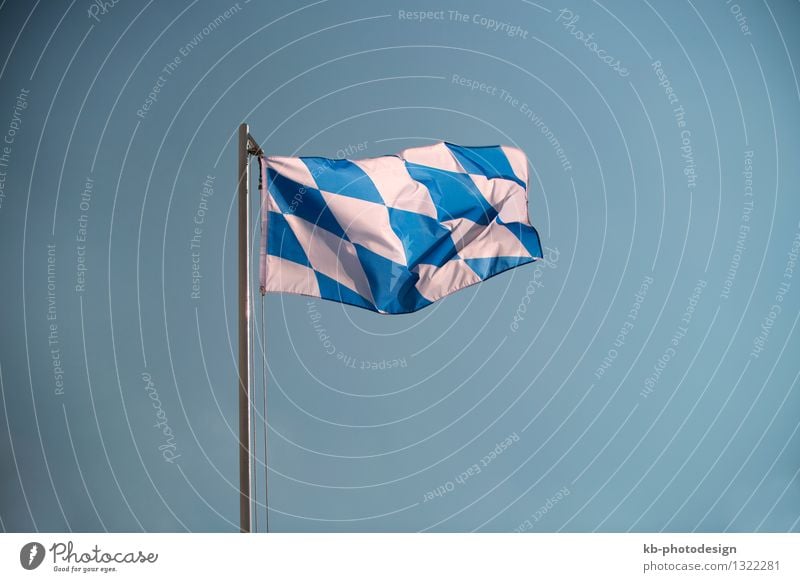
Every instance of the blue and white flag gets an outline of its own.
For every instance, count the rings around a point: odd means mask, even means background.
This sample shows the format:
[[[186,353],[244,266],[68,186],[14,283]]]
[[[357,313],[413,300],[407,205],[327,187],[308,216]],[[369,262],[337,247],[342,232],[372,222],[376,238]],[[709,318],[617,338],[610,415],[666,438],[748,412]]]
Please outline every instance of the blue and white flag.
[[[523,151],[508,146],[464,147],[442,142],[428,146],[411,148],[394,155],[358,160],[332,159],[317,157],[262,157],[262,231],[260,281],[263,291],[301,294],[349,304],[382,313],[410,313],[456,291],[542,257],[539,237],[528,217],[528,163]]]

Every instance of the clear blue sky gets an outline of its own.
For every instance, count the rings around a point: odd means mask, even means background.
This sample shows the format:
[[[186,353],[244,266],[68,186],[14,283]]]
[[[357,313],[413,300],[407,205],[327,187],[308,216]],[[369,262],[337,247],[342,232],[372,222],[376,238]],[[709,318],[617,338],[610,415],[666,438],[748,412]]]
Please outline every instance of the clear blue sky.
[[[795,2],[574,2],[566,9],[547,0],[449,3],[343,2],[80,2],[3,2],[0,17],[0,271],[3,281],[0,309],[0,526],[7,531],[235,531],[239,524],[237,487],[235,134],[244,120],[268,154],[366,157],[440,140],[468,145],[513,144],[531,159],[530,213],[551,261],[514,270],[412,315],[384,316],[303,297],[271,295],[265,299],[268,387],[270,528],[275,531],[800,531],[800,459],[797,319],[800,312],[798,175],[800,91],[794,66],[800,65],[800,6]],[[264,528],[263,435],[258,433],[259,528]],[[257,318],[256,397],[261,403],[261,328]]]

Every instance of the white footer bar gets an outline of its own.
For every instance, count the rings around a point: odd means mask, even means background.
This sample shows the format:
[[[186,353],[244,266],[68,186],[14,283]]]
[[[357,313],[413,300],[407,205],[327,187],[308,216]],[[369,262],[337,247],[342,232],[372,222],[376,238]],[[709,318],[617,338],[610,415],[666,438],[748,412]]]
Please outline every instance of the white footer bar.
[[[383,581],[434,580],[476,581],[535,580],[749,580],[800,581],[800,534],[654,534],[308,534],[197,534],[0,534],[0,580],[184,580],[193,575],[203,580],[243,580],[244,576],[255,575],[265,580]]]

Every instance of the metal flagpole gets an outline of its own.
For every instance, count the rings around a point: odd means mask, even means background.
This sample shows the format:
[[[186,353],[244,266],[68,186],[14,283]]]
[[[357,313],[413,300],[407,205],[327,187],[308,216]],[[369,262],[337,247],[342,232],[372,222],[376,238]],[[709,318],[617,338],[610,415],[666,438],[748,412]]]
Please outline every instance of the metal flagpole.
[[[239,344],[239,446],[240,492],[240,532],[251,532],[251,522],[252,502],[250,489],[251,485],[250,425],[251,417],[250,384],[250,352],[249,329],[250,301],[249,205],[249,134],[248,125],[244,123],[239,126],[238,158],[238,250]]]
[[[251,496],[251,432],[252,406],[250,391],[251,370],[250,365],[250,316],[251,312],[250,291],[250,260],[249,227],[250,201],[249,156],[254,155],[262,155],[261,147],[250,137],[248,125],[244,122],[239,126],[238,147],[238,246],[239,346],[239,454],[240,476],[240,532],[250,532],[253,510],[255,505]],[[266,408],[266,391],[264,396]]]

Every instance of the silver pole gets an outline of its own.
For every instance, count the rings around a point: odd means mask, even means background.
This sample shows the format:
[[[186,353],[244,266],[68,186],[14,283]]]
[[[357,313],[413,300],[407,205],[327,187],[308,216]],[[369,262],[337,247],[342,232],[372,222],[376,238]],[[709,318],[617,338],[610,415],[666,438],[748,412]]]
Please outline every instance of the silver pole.
[[[240,532],[251,532],[252,501],[251,496],[251,464],[250,441],[251,405],[250,394],[250,349],[249,332],[250,298],[249,199],[249,132],[248,125],[244,123],[239,126],[238,153],[238,246],[239,348],[239,454],[240,476]]]

